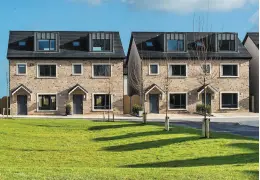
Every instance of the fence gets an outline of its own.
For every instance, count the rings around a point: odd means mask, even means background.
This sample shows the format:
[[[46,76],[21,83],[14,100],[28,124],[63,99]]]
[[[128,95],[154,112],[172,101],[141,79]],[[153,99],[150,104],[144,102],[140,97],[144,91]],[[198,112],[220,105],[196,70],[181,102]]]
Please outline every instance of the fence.
[[[8,110],[9,108],[8,114],[10,114],[10,98],[6,96],[5,96],[1,98],[0,101],[0,114],[5,114],[6,116],[7,112],[7,97],[8,99]]]
[[[140,105],[140,97],[138,95],[130,96],[125,95],[124,98],[124,103],[123,101],[124,105],[124,114],[130,114],[132,110],[133,105],[136,104]]]

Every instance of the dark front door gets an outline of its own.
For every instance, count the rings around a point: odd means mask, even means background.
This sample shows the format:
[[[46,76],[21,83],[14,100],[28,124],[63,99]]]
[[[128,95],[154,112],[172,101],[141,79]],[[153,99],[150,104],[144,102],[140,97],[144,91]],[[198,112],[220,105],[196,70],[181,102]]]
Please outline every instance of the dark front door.
[[[83,114],[83,95],[73,95],[73,114]]]
[[[27,115],[27,95],[18,95],[17,98],[17,107],[18,105],[17,110],[17,114],[20,115]]]
[[[206,102],[207,105],[211,105],[211,94],[210,93],[206,93]],[[205,95],[203,92],[202,94],[202,104],[204,104],[205,100]]]
[[[159,95],[157,94],[151,94],[149,95],[150,107],[150,113],[157,113],[158,115],[159,111]]]

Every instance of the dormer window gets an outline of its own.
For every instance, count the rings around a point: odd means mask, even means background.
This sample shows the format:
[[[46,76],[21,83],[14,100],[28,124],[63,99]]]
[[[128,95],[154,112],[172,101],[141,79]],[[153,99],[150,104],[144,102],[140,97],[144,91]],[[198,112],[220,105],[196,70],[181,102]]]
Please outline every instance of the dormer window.
[[[35,49],[38,51],[57,51],[57,33],[45,32],[38,32],[36,33],[35,34],[35,43],[36,41],[35,46],[36,44]]]
[[[219,51],[236,51],[236,36],[235,34],[227,33],[220,33],[222,34],[218,34],[218,45]]]
[[[178,51],[184,51],[184,34],[180,33],[170,33],[172,34],[167,34],[166,37],[167,41],[166,45],[167,47],[167,51],[177,52]]]
[[[90,38],[91,42],[90,41],[91,46],[89,47],[91,47],[90,51],[95,52],[104,52],[111,51],[113,50],[112,41],[112,34],[110,33],[92,33]]]

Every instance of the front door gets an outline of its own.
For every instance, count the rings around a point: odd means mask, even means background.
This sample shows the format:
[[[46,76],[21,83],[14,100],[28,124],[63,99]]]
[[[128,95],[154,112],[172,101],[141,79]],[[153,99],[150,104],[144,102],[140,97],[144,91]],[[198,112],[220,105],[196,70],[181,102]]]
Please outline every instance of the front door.
[[[211,105],[211,94],[210,93],[206,93],[206,103],[207,105]],[[205,100],[205,96],[203,92],[202,94],[202,104],[204,104]]]
[[[27,95],[17,95],[17,114],[20,115],[27,115]]]
[[[73,95],[73,114],[83,114],[83,95]]]
[[[149,95],[150,107],[150,113],[155,113],[159,114],[159,95],[157,94],[151,94]]]

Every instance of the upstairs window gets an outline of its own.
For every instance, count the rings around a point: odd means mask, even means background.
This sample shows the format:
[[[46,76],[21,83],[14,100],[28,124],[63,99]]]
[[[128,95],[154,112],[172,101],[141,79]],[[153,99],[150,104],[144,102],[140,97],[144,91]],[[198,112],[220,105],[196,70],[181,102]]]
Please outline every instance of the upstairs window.
[[[171,33],[173,34],[168,34],[166,35],[167,43],[167,51],[184,51],[184,34],[176,33]]]
[[[83,65],[81,64],[73,64],[72,67],[73,65],[72,74],[75,75],[82,75],[83,73]]]
[[[236,36],[237,35],[228,33],[224,33],[222,34],[218,34],[218,46],[220,51],[236,51],[236,46],[235,48],[236,44],[235,40],[236,38]]]
[[[238,64],[221,64],[221,77],[238,77],[239,75],[239,69]]]
[[[38,51],[57,51],[57,33],[45,32],[37,32],[39,33],[35,33],[36,49]]]
[[[49,78],[47,77],[51,78],[55,78],[57,73],[56,72],[56,65],[47,65],[43,64],[45,65],[38,65],[38,77],[41,78]]]
[[[91,38],[91,51],[94,52],[103,52],[112,51],[113,47],[112,49],[112,34],[110,33],[92,33],[91,36],[92,40]]]
[[[17,64],[17,75],[26,75],[27,67],[26,63],[21,63]]]
[[[170,64],[169,67],[169,76],[185,77],[187,76],[187,72],[186,68],[187,68],[186,64]]]
[[[149,75],[158,75],[159,73],[159,64],[155,63],[151,63],[149,66]]]
[[[93,68],[93,72],[92,76],[97,78],[99,77],[103,78],[101,77],[110,77],[111,75],[111,65],[109,64],[93,64],[92,70]]]
[[[203,73],[210,74],[211,74],[211,64],[203,64],[202,67]]]

